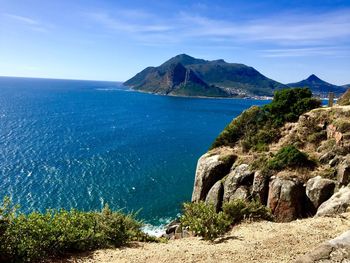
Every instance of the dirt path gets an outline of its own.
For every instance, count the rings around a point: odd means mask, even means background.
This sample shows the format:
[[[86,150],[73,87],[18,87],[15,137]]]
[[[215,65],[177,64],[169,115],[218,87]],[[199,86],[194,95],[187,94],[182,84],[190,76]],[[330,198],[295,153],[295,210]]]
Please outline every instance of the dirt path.
[[[163,244],[149,243],[133,243],[130,247],[121,249],[98,250],[89,255],[77,257],[59,262],[107,262],[120,263],[133,262],[137,263],[148,262],[176,263],[189,262],[288,262],[292,262],[299,256],[309,251],[324,241],[333,238],[342,233],[350,229],[350,212],[342,216],[299,220],[289,223],[256,222],[250,223],[244,223],[236,227],[225,237],[214,244],[203,241],[198,238],[187,238],[179,240],[173,240]]]

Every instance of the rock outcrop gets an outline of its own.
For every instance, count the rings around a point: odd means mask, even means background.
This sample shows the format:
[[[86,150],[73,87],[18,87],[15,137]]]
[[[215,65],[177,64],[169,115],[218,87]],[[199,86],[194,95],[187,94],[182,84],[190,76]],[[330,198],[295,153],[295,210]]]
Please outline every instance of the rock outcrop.
[[[346,185],[350,183],[350,155],[346,155],[348,156],[338,165],[337,174],[337,179],[340,185]]]
[[[306,184],[306,195],[310,201],[312,206],[311,208],[312,212],[316,212],[317,208],[324,202],[330,198],[333,195],[336,184],[336,182],[332,180],[323,178],[320,176],[316,176],[316,177],[309,179],[307,183]]]
[[[252,197],[260,201],[260,203],[266,205],[267,203],[268,194],[269,186],[269,178],[260,171],[256,171],[254,174],[254,176],[252,188]]]
[[[249,195],[248,191],[249,192],[247,188],[252,185],[254,173],[250,170],[248,165],[246,164],[242,164],[238,166],[233,170],[233,171],[228,174],[226,180],[225,178],[224,187],[224,194],[223,198],[224,202],[232,201],[232,200],[237,198],[242,199],[246,199]],[[243,188],[241,186],[247,186]]]
[[[197,166],[195,178],[194,187],[192,195],[192,201],[196,201],[205,200],[209,191],[217,181],[221,180],[230,170],[236,158],[236,157],[233,153],[232,149],[226,147],[214,150],[203,155],[199,160]]]
[[[213,204],[216,210],[217,211],[221,210],[223,197],[224,190],[223,183],[220,181],[219,181],[215,183],[208,193],[206,197],[205,202],[208,204]]]
[[[294,220],[303,216],[303,205],[305,202],[305,192],[302,183],[297,180],[285,179],[279,178],[275,178],[270,182],[267,206],[271,209],[272,213],[275,217],[276,221],[281,222],[288,222]]]
[[[323,216],[335,214],[342,213],[346,211],[350,205],[350,188],[348,187],[342,187],[339,191],[332,195],[330,199],[321,204],[317,211],[316,216]]]
[[[281,128],[279,137],[269,145],[265,152],[253,150],[245,151],[243,146],[245,141],[238,140],[228,146],[215,148],[200,158],[198,162],[192,199],[195,202],[202,200],[214,205],[217,211],[221,211],[223,203],[239,199],[250,201],[256,200],[270,208],[277,222],[285,222],[304,217],[315,216],[321,216],[344,212],[350,204],[350,137],[346,137],[350,130],[350,106],[335,106],[331,108],[318,108],[310,111],[300,116],[298,122],[292,123],[287,123]],[[305,162],[304,166],[296,162],[294,167],[287,167],[283,164],[287,159],[279,160],[278,166],[283,168],[279,169],[269,166],[281,148],[290,149],[290,144],[299,149],[300,156],[304,154],[312,164]],[[246,111],[246,116],[255,116],[256,111]],[[236,136],[240,132],[232,128],[235,132]],[[248,127],[252,123],[247,122]]]

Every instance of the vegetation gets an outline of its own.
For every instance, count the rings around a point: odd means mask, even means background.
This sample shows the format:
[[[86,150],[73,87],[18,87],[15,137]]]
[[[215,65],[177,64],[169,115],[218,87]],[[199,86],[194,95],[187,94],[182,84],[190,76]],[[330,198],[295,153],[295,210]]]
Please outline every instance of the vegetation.
[[[197,203],[184,203],[184,212],[180,220],[183,227],[188,227],[196,235],[203,237],[204,240],[213,240],[218,237],[222,235],[229,229],[230,223],[223,212],[216,213],[215,207],[211,204],[207,205],[202,201]]]
[[[310,160],[307,154],[300,151],[294,146],[293,145],[289,145],[282,148],[278,151],[274,157],[267,162],[267,169],[276,170],[281,170],[285,168],[294,168],[307,167],[311,167],[315,165],[315,162],[312,160]]]
[[[204,240],[211,240],[211,241],[227,232],[230,228],[232,226],[240,222],[244,219],[250,219],[255,220],[257,219],[272,220],[273,218],[268,208],[267,208],[256,201],[250,202],[238,199],[224,204],[223,206],[223,210],[217,213],[214,206],[201,201],[197,203],[184,203],[184,211],[181,220],[181,225],[188,228],[196,235],[203,237]]]
[[[243,150],[247,151],[251,149],[259,151],[264,151],[268,149],[268,144],[276,140],[280,137],[279,130],[286,122],[292,122],[297,121],[300,115],[315,108],[320,107],[321,103],[318,99],[312,98],[312,94],[310,90],[306,88],[296,88],[294,89],[287,89],[276,91],[273,99],[271,103],[261,107],[254,106],[244,112],[229,124],[213,143],[212,148],[218,147],[223,145],[234,146],[240,139]]]
[[[134,218],[134,214],[123,214],[119,212],[112,212],[107,206],[100,212],[83,212],[75,210],[49,210],[45,213],[34,212],[27,215],[22,213],[18,212],[17,207],[13,206],[8,198],[5,198],[3,203],[0,207],[0,262],[31,262],[41,260],[47,257],[61,255],[67,252],[84,251],[100,248],[117,247],[121,246],[132,240],[151,240],[148,236],[141,231],[142,224]]]
[[[270,210],[259,202],[254,200],[250,202],[245,201],[240,199],[237,199],[230,202],[223,204],[223,212],[231,224],[236,224],[240,222],[245,219],[254,220],[261,220],[259,219],[268,220],[274,220]]]

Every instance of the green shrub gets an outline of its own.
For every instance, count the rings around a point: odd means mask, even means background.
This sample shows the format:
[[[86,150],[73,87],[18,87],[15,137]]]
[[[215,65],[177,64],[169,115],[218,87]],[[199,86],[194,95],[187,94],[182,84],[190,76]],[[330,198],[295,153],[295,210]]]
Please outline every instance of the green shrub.
[[[135,220],[135,214],[123,214],[119,212],[112,212],[107,206],[100,212],[83,212],[76,210],[49,210],[45,213],[33,212],[27,215],[22,213],[17,212],[15,208],[11,207],[9,200],[6,198],[0,209],[0,261],[13,262],[36,261],[51,256],[63,254],[67,252],[92,250],[92,249],[122,246],[131,240],[142,239],[146,238],[145,234],[141,232],[141,223]]]
[[[315,165],[314,161],[310,160],[308,157],[308,155],[298,150],[295,146],[291,145],[289,145],[280,149],[277,153],[272,159],[267,162],[267,169],[278,170],[276,171],[281,170],[285,168],[294,168],[307,167],[311,167]]]
[[[247,151],[251,149],[259,151],[264,151],[268,150],[268,144],[280,138],[279,128],[284,125],[285,122],[292,122],[297,120],[300,115],[315,108],[320,107],[321,103],[318,99],[312,98],[312,94],[310,90],[306,88],[296,88],[294,89],[287,89],[276,91],[273,99],[271,103],[261,107],[254,106],[245,111],[231,122],[215,140],[211,148],[218,147],[224,145],[233,146],[241,139],[243,150]]]
[[[324,130],[320,130],[322,131],[317,131],[311,134],[307,137],[307,141],[315,144],[318,144],[323,141],[327,139],[327,132]]]
[[[218,237],[224,234],[228,229],[230,224],[227,220],[223,212],[216,213],[216,211],[213,205],[207,205],[203,201],[196,203],[184,203],[184,210],[180,220],[183,227],[187,227],[197,235],[203,237],[204,240],[213,240]]]
[[[257,201],[248,202],[240,199],[223,204],[223,211],[217,213],[213,205],[209,205],[202,201],[195,203],[184,203],[184,212],[180,220],[183,227],[187,227],[197,235],[203,237],[204,240],[211,240],[211,241],[227,232],[231,226],[240,222],[244,219],[248,219],[257,220],[255,219],[273,220],[270,210],[266,207],[262,205]]]
[[[258,219],[269,220],[273,220],[273,217],[270,210],[259,202],[257,201],[248,202],[240,199],[237,199],[230,202],[226,203],[223,204],[223,211],[227,218],[231,223],[232,224],[236,224],[240,222],[244,219],[250,219],[254,220]]]

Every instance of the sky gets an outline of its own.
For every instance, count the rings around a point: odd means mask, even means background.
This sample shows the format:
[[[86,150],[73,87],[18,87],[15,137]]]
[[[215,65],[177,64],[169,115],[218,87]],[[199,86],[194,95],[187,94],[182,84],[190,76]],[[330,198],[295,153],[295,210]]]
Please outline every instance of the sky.
[[[195,1],[185,0],[172,1],[166,0],[129,1],[119,0],[0,0],[0,76],[14,76],[123,81],[130,78],[147,66],[158,66],[175,55],[185,53],[194,57],[210,60],[223,59],[228,62],[245,64],[253,67],[268,77],[283,83],[296,82],[306,78],[311,74],[315,74],[322,79],[337,85],[350,84],[350,0],[327,0],[323,1],[295,0],[249,0],[242,1],[238,0]]]

